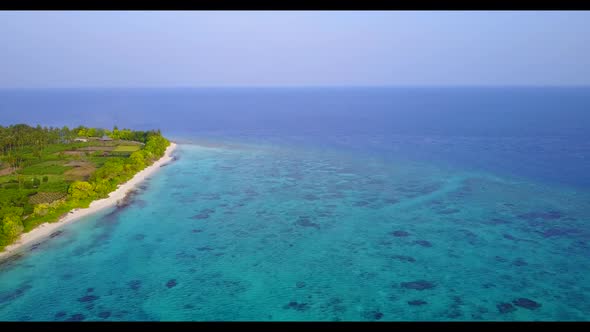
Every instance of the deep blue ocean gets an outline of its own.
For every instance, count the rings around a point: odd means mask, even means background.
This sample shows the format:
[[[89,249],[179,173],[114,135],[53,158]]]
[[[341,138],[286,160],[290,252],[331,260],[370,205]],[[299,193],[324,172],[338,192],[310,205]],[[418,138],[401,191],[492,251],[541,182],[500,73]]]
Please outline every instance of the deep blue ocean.
[[[163,134],[179,143],[175,160],[143,184],[127,208],[114,208],[65,226],[60,234],[0,264],[0,320],[113,320],[414,321],[590,320],[590,88],[463,87],[383,88],[273,88],[0,90],[0,125],[20,123],[51,126],[76,125],[162,130]]]

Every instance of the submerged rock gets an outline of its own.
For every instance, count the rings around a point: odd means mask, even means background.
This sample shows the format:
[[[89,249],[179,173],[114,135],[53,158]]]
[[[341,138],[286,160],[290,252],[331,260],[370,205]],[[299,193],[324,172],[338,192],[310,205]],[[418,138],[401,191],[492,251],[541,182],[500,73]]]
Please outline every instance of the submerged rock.
[[[478,236],[474,233],[468,230],[464,229],[460,229],[459,231],[458,229],[458,233],[462,233],[465,239],[467,239],[467,242],[472,245],[476,245],[478,241]]]
[[[111,316],[111,312],[107,311],[103,311],[98,314],[98,318],[99,317],[103,319],[109,318]]]
[[[431,289],[437,286],[433,283],[428,281],[422,280],[416,280],[418,281],[404,282],[400,284],[402,288],[418,290],[422,290]]]
[[[463,315],[461,311],[457,309],[451,309],[453,310],[449,310],[446,316],[446,317],[451,318],[458,318],[462,316]]]
[[[367,311],[362,313],[363,318],[367,319],[368,320],[379,320],[383,317],[383,313],[379,311]]]
[[[25,255],[22,253],[14,253],[16,254],[7,257],[6,259],[0,260],[0,267],[7,266],[9,266],[13,264]]]
[[[499,312],[503,314],[512,312],[516,310],[516,309],[512,304],[503,302],[502,303],[498,303],[496,306]]]
[[[139,280],[133,280],[128,283],[129,287],[133,290],[138,290],[141,286],[141,281]]]
[[[432,246],[431,242],[424,240],[417,240],[412,243],[417,244],[423,247],[432,247]]]
[[[293,309],[297,311],[304,311],[308,309],[309,307],[307,303],[299,303],[295,301],[292,301],[290,302],[284,306],[283,305],[283,309]]]
[[[417,261],[412,257],[410,256],[400,255],[393,255],[392,258],[403,262],[413,262]]]
[[[407,303],[412,306],[421,306],[427,304],[427,302],[422,300],[411,300],[413,301],[408,301]]]
[[[495,256],[495,260],[498,262],[507,262],[508,260],[506,258],[499,256]]]
[[[209,218],[209,214],[205,213],[199,213],[199,214],[192,216],[191,219],[193,219],[200,220]]]
[[[91,302],[96,300],[99,299],[99,296],[91,295],[87,295],[78,299],[79,302]]]
[[[525,266],[529,264],[521,258],[517,258],[517,259],[513,261],[512,265],[517,266]]]
[[[20,297],[27,291],[32,288],[32,286],[27,284],[23,284],[15,290],[11,292],[4,293],[0,293],[0,304],[4,303],[5,302],[10,302]]]
[[[537,309],[542,306],[541,305],[541,304],[537,302],[527,298],[519,298],[511,302],[515,305],[526,309],[533,310]]]
[[[59,311],[61,312],[57,312],[54,316],[56,318],[60,318],[65,317],[67,313],[64,311]]]
[[[392,233],[389,233],[395,237],[406,237],[410,235],[408,232],[400,230],[398,230],[391,232]]]
[[[437,214],[445,215],[450,214],[452,214],[460,212],[460,210],[458,209],[445,209],[437,212]]]
[[[320,229],[320,225],[311,221],[309,218],[310,217],[298,217],[300,218],[296,221],[296,225],[298,225],[304,227],[312,227],[318,229]]]
[[[305,194],[304,196],[303,194],[303,199],[307,200],[314,201],[319,199],[319,197],[313,194]]]
[[[49,237],[53,239],[55,237],[57,237],[63,234],[63,231],[56,231],[58,232],[54,232],[49,235]]]
[[[85,318],[86,317],[82,314],[78,313],[78,314],[71,315],[66,321],[83,321]]]

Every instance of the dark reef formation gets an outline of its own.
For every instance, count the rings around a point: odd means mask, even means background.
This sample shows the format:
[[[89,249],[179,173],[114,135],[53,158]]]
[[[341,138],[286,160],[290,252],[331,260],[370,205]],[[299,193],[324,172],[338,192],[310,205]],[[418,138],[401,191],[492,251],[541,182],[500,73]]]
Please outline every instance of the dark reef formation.
[[[408,301],[407,303],[412,306],[419,306],[426,305],[427,303],[426,301],[422,300],[411,300],[413,301]]]
[[[390,233],[390,234],[395,237],[406,237],[410,235],[408,232],[400,230],[397,230]]]
[[[128,283],[129,288],[136,291],[137,290],[139,290],[141,286],[141,281],[139,280],[133,280]]]
[[[433,288],[437,286],[433,283],[428,281],[422,280],[415,280],[417,281],[406,282],[402,282],[400,285],[401,287],[406,289],[421,290],[425,290]]]
[[[282,307],[284,308],[282,309],[293,309],[297,311],[306,311],[309,307],[310,306],[306,303],[301,303],[294,301],[292,301]]]
[[[501,314],[509,313],[515,311],[516,309],[512,304],[504,302],[500,303],[498,303],[496,307]]]
[[[77,299],[80,302],[91,302],[96,300],[99,299],[99,296],[91,295],[87,295]]]
[[[298,220],[297,220],[295,224],[299,226],[306,227],[311,227],[315,228],[319,230],[320,229],[320,225],[311,221],[309,216],[300,216]]]
[[[419,245],[423,247],[432,247],[432,243],[426,240],[417,240],[412,243]]]
[[[515,305],[526,309],[533,310],[537,309],[541,307],[541,304],[537,302],[527,298],[517,298],[519,299],[515,299],[512,303]]]
[[[107,311],[103,311],[98,314],[98,316],[99,318],[106,319],[110,317],[111,316],[111,312]]]
[[[410,256],[400,255],[393,255],[392,258],[396,260],[398,260],[404,262],[413,262],[417,261],[412,257]]]
[[[383,313],[379,311],[373,310],[371,311],[366,311],[362,313],[362,317],[368,320],[379,320],[383,317]]]
[[[86,319],[85,315],[78,313],[79,314],[74,314],[69,317],[66,321],[82,321]]]
[[[172,288],[176,286],[177,284],[177,283],[176,279],[171,279],[166,283],[166,287],[168,288]]]
[[[64,317],[68,314],[64,311],[60,311],[58,312],[53,316],[57,319],[59,319]]]

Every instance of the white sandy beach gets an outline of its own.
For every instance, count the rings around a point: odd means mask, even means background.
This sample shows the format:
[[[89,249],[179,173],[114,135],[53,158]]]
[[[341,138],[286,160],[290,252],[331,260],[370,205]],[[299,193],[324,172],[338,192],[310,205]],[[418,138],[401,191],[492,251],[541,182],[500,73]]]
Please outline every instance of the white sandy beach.
[[[6,247],[4,251],[0,252],[0,259],[1,259],[14,253],[24,246],[35,241],[48,236],[56,230],[64,225],[97,212],[105,208],[115,206],[119,200],[123,199],[129,191],[160,169],[161,166],[169,162],[173,159],[171,155],[177,145],[171,142],[170,146],[166,150],[164,156],[143,170],[139,172],[131,179],[125,183],[118,186],[116,190],[110,193],[108,197],[103,199],[93,201],[88,208],[76,209],[73,210],[56,222],[50,223],[44,223],[27,233],[22,234],[16,242]]]

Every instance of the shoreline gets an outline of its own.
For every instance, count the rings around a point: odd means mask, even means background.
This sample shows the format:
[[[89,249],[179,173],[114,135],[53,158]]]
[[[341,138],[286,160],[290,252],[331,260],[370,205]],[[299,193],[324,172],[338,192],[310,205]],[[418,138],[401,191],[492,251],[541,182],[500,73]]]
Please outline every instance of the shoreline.
[[[42,224],[28,232],[21,235],[17,241],[10,245],[0,252],[0,261],[15,253],[24,246],[42,238],[49,237],[54,231],[63,226],[84,217],[95,213],[103,209],[114,206],[121,200],[125,198],[129,191],[142,182],[148,177],[156,172],[162,166],[170,162],[174,159],[171,155],[178,145],[171,141],[163,156],[152,164],[134,175],[130,180],[118,186],[117,189],[109,193],[108,197],[97,200],[91,202],[88,208],[79,208],[70,211],[56,222]]]

